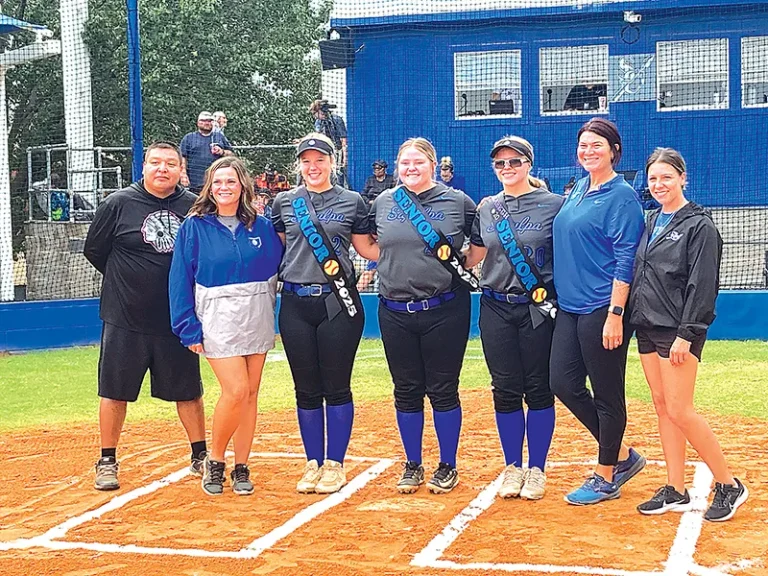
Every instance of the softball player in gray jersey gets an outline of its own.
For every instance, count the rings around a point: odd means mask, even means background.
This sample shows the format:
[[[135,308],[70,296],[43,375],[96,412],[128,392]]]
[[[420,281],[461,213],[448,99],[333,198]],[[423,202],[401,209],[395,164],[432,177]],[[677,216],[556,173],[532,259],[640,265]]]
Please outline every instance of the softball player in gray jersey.
[[[459,377],[469,333],[470,313],[469,291],[455,279],[428,249],[413,220],[408,217],[395,199],[407,193],[408,202],[417,197],[424,218],[419,226],[440,230],[459,250],[470,231],[475,215],[475,204],[466,194],[435,182],[436,154],[432,144],[423,138],[407,140],[399,149],[397,164],[401,187],[385,191],[374,201],[371,211],[371,233],[377,236],[380,254],[378,267],[380,300],[379,320],[385,352],[393,381],[397,421],[407,460],[397,489],[405,494],[415,492],[424,481],[422,461],[422,442],[424,419],[424,395],[430,398],[440,450],[440,464],[427,486],[433,493],[447,493],[458,484],[456,458],[462,418],[458,391]]]
[[[484,257],[480,314],[481,341],[491,377],[496,420],[506,466],[500,496],[507,498],[541,499],[544,495],[546,478],[544,471],[555,423],[554,398],[549,386],[549,360],[553,326],[552,319],[534,306],[512,264],[509,244],[497,230],[504,227],[491,216],[497,202],[502,204],[509,215],[509,225],[514,231],[514,245],[525,251],[551,298],[554,294],[552,263],[552,223],[565,199],[548,191],[542,182],[530,176],[535,153],[529,141],[513,136],[507,136],[496,142],[491,152],[493,170],[503,186],[503,192],[481,202],[473,225],[466,265],[473,266]],[[528,436],[528,469],[522,466],[523,441]],[[528,406],[527,416],[523,410],[523,398]]]
[[[334,146],[329,139],[319,134],[309,134],[298,143],[297,156],[304,185],[279,194],[274,201],[272,219],[276,230],[284,242],[286,250],[279,272],[283,285],[278,321],[281,336],[294,381],[299,425],[307,459],[304,472],[297,485],[297,492],[333,493],[347,483],[343,464],[351,433],[354,411],[350,386],[353,363],[364,326],[363,308],[356,290],[349,293],[357,312],[352,317],[341,306],[319,264],[317,252],[324,247],[311,244],[306,232],[315,226],[307,216],[314,211],[318,226],[322,227],[336,255],[334,263],[340,263],[349,285],[355,286],[354,268],[349,256],[350,242],[364,258],[375,260],[379,253],[369,233],[368,206],[359,194],[331,184],[331,177],[335,164]]]

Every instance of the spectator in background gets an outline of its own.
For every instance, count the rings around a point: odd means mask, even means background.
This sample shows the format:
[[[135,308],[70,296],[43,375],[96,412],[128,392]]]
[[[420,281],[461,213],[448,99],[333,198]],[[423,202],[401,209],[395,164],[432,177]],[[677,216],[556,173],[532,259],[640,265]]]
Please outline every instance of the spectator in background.
[[[462,177],[455,175],[453,162],[450,156],[441,157],[440,166],[440,182],[450,187],[463,192],[465,188],[465,182]]]
[[[199,115],[197,121],[198,130],[185,135],[181,141],[180,148],[183,159],[182,164],[181,184],[188,187],[194,194],[199,194],[203,185],[205,172],[210,165],[220,157],[233,155],[232,147],[230,143],[222,132],[214,132],[213,127],[214,117],[209,111],[202,111]]]
[[[227,125],[228,121],[226,114],[222,111],[217,111],[213,113],[213,132],[223,132]]]
[[[264,172],[255,178],[255,186],[258,192],[267,192],[272,198],[281,191],[285,190],[289,190],[291,186],[286,176],[281,174],[273,163],[267,163]]]
[[[385,190],[395,186],[393,175],[386,172],[387,164],[384,160],[377,160],[372,164],[373,174],[367,179],[361,194],[366,201],[370,204],[374,201],[379,194]]]
[[[328,137],[333,143],[336,150],[336,160],[338,184],[343,187],[349,187],[346,174],[347,164],[347,129],[344,120],[339,116],[333,114],[332,109],[337,106],[331,104],[326,100],[317,99],[310,105],[309,110],[315,120],[314,125],[315,131]]]

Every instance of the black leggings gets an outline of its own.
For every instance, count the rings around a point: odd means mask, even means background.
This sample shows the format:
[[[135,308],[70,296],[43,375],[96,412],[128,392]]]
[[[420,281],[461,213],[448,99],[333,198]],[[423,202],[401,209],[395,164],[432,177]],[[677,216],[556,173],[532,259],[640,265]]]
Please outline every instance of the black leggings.
[[[599,443],[599,465],[615,465],[618,461],[618,456],[627,420],[625,397],[625,372],[628,346],[631,334],[629,327],[625,321],[622,345],[614,350],[604,349],[602,342],[602,331],[608,313],[607,306],[588,314],[575,314],[558,310],[553,337],[550,364],[550,383],[552,391],[589,431]],[[586,376],[589,376],[592,393],[586,387]]]
[[[503,413],[509,413],[522,410],[524,397],[529,410],[541,410],[553,406],[554,398],[549,386],[549,361],[553,327],[551,319],[547,319],[534,330],[530,313],[539,314],[538,310],[531,312],[528,305],[512,305],[481,296],[480,301],[480,318],[479,322],[483,351],[491,376],[495,411]]]
[[[363,332],[364,316],[362,305],[358,306],[359,313],[353,318],[349,318],[342,310],[329,322],[325,302],[326,298],[337,298],[333,293],[319,297],[300,297],[294,294],[282,292],[281,305],[278,318],[279,330],[294,381],[297,404],[300,409],[311,410],[323,407],[323,399],[328,406],[341,405],[352,401],[350,383],[355,355]]]
[[[440,412],[451,411],[459,406],[459,378],[469,334],[470,320],[470,299],[468,290],[458,290],[454,299],[430,310],[414,313],[395,312],[379,303],[379,322],[387,360],[394,384],[395,407],[398,411],[411,413],[424,411],[424,395],[429,397],[433,410]]]

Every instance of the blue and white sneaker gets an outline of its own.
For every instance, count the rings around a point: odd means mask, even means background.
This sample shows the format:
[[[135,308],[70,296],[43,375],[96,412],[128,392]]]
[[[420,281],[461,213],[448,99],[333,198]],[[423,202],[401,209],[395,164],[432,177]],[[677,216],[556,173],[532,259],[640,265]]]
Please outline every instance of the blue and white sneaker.
[[[587,479],[581,487],[565,496],[565,501],[573,505],[589,505],[598,503],[607,500],[619,498],[621,494],[620,488],[616,482],[608,482],[598,474],[594,474]]]
[[[614,466],[613,475],[613,481],[620,487],[622,486],[641,471],[646,466],[646,459],[638,452],[633,448],[629,448],[629,457],[625,460],[619,462]]]

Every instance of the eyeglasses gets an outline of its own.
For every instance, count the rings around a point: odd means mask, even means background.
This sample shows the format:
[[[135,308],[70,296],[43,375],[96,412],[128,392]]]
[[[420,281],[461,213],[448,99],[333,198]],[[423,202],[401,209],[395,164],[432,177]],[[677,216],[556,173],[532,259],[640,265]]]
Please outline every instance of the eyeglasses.
[[[516,158],[512,158],[510,159],[501,159],[493,161],[492,166],[494,169],[501,170],[506,166],[513,168],[517,168],[521,167],[525,163],[530,161],[526,159]]]

